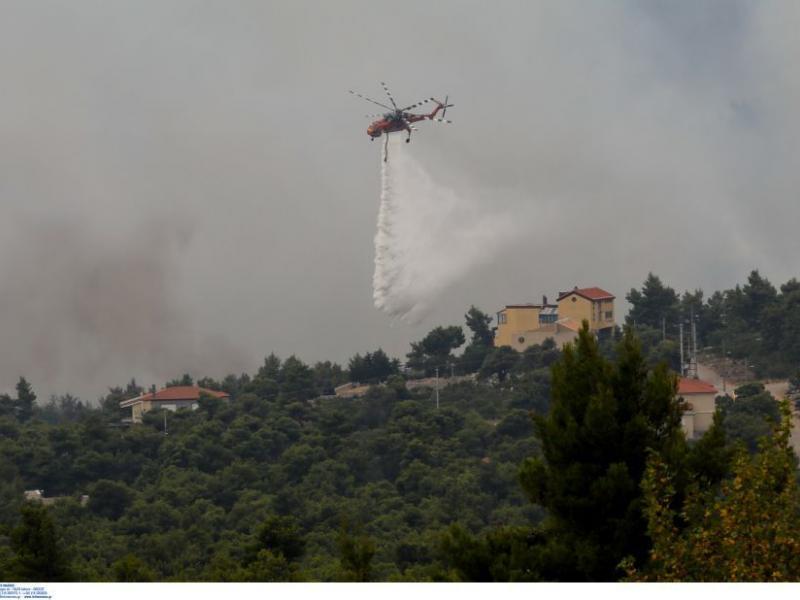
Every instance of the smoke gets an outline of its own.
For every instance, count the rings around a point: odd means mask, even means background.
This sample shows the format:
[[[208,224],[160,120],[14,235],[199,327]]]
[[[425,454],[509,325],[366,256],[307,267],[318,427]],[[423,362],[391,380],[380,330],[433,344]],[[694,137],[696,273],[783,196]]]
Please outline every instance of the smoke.
[[[388,147],[388,160],[382,160],[381,197],[375,241],[375,257],[373,281],[373,295],[375,307],[408,323],[417,323],[428,313],[437,297],[476,267],[492,260],[501,247],[515,240],[520,230],[508,215],[488,212],[477,200],[437,182],[413,156],[404,136],[389,136]]]
[[[0,276],[4,283],[0,303],[0,329],[4,337],[0,349],[0,388],[9,389],[21,374],[31,380],[40,396],[65,392],[78,393],[88,400],[110,385],[123,383],[134,376],[142,384],[159,383],[188,371],[196,375],[221,375],[220,370],[242,364],[241,357],[224,338],[203,333],[203,327],[192,322],[175,292],[181,273],[177,259],[190,237],[189,227],[156,221],[132,227],[130,233],[99,230],[81,221],[58,218],[40,220],[17,219],[17,231],[4,236],[4,253],[0,260]]]

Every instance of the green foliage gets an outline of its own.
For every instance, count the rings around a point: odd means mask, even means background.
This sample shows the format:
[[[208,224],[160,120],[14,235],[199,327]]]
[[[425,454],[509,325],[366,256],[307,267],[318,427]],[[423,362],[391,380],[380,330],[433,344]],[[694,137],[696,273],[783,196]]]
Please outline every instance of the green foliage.
[[[0,394],[0,418],[15,418],[15,404],[13,399],[7,394]]]
[[[407,355],[409,368],[424,371],[426,375],[431,375],[435,368],[444,368],[451,364],[455,364],[456,361],[451,352],[465,343],[465,339],[462,328],[458,326],[443,327],[439,326],[430,331],[421,341],[412,343],[412,350]]]
[[[44,506],[28,503],[20,508],[21,523],[10,532],[10,547],[14,554],[11,564],[11,580],[26,581],[43,581],[47,582],[68,581],[72,578],[68,559],[58,535],[54,521]]]
[[[686,324],[684,335],[689,335],[689,318],[694,315],[698,346],[708,348],[715,354],[740,361],[756,371],[756,375],[786,377],[795,371],[800,360],[800,282],[793,278],[777,289],[757,271],[751,271],[745,285],[715,292],[705,299],[702,290],[687,291],[680,297],[653,274],[649,274],[640,291],[632,289],[626,297],[632,306],[625,322],[634,326],[650,363],[665,360],[674,368],[679,367],[678,324],[682,319]]]
[[[367,353],[362,357],[359,353],[351,358],[348,366],[349,380],[354,382],[367,383],[378,383],[384,381],[389,377],[399,373],[399,361],[390,359],[381,349],[371,353]]]
[[[494,336],[490,325],[492,321],[492,317],[472,305],[465,315],[466,324],[472,333],[471,344],[479,343],[487,347],[493,345]]]
[[[40,414],[41,419],[50,423],[55,423],[67,421],[79,421],[86,408],[80,400],[70,394],[66,394],[59,396],[52,395],[47,404],[41,409]]]
[[[664,322],[671,330],[677,322],[679,313],[679,298],[673,289],[664,285],[658,277],[653,274],[649,273],[640,291],[632,288],[625,298],[630,303],[631,308],[626,318],[626,323],[637,327],[646,326],[660,331]]]
[[[186,373],[180,378],[175,379],[167,382],[166,387],[186,386],[190,386],[194,385],[194,381],[190,374]]]
[[[111,564],[115,582],[151,582],[156,580],[156,573],[151,569],[139,558],[132,554],[128,554]]]
[[[287,562],[295,562],[301,558],[305,550],[305,542],[302,537],[297,522],[291,517],[271,516],[260,527],[257,534],[257,551],[268,550],[275,556],[281,555]]]
[[[459,581],[482,582],[504,581],[509,582],[538,581],[542,575],[536,570],[537,560],[536,554],[538,546],[544,541],[540,535],[526,527],[503,527],[491,530],[484,536],[478,537],[472,535],[458,524],[453,524],[441,537],[439,548],[447,572],[440,577]]]
[[[284,361],[281,368],[279,380],[280,380],[280,394],[284,401],[303,401],[311,399],[317,395],[314,383],[314,378],[312,370],[295,356],[291,356]]]
[[[393,376],[386,386],[373,387],[363,399],[316,398],[308,402],[288,401],[281,388],[286,385],[286,364],[274,357],[254,377],[230,376],[218,384],[239,391],[230,404],[202,401],[199,410],[168,413],[169,436],[163,435],[163,416],[155,411],[145,414],[144,424],[120,429],[106,408],[86,408],[76,421],[60,419],[50,424],[34,417],[24,424],[9,416],[0,419],[0,527],[16,528],[23,489],[43,488],[48,496],[66,496],[49,509],[58,528],[60,546],[72,559],[71,580],[252,581],[432,579],[441,575],[437,542],[441,530],[457,519],[474,534],[493,526],[519,526],[542,519],[541,510],[528,504],[515,478],[519,461],[539,451],[517,390],[466,382],[442,388],[440,411],[436,410],[428,388],[408,389],[402,377]],[[343,554],[339,543],[342,518],[362,524]],[[277,391],[266,398],[248,390],[253,382],[274,381]],[[10,563],[15,555],[0,533],[0,563]],[[111,391],[116,401],[128,393],[124,386]],[[81,493],[91,496],[87,507],[74,501]],[[302,540],[304,552],[292,551],[292,540]],[[512,375],[523,379],[527,370]]]
[[[286,582],[297,581],[299,576],[296,568],[292,566],[283,554],[276,554],[269,550],[264,549],[259,551],[254,560],[249,563],[245,576],[247,581],[262,582]]]
[[[770,434],[775,423],[780,419],[779,404],[761,383],[749,383],[735,389],[735,400],[727,396],[718,397],[716,402],[724,420],[724,427],[726,434],[730,439],[743,441],[751,452],[755,452],[759,439]]]
[[[129,487],[123,483],[104,479],[101,479],[90,486],[88,508],[96,514],[110,519],[115,520],[122,516],[134,499],[133,491]]]
[[[502,383],[506,380],[508,376],[517,365],[519,361],[519,353],[509,346],[502,346],[497,348],[493,348],[486,357],[479,371],[479,377],[485,379],[494,376]]]
[[[17,398],[13,405],[17,419],[21,422],[25,422],[31,419],[34,413],[35,407],[36,395],[33,391],[30,385],[24,377],[21,377],[16,385]]]
[[[479,370],[493,347],[494,336],[491,327],[492,317],[472,305],[465,315],[466,324],[472,335],[470,342],[464,350],[459,362],[460,369],[467,373],[473,373]]]
[[[789,443],[792,425],[790,402],[784,401],[781,406],[782,418],[773,435],[765,438],[758,453],[753,457],[741,450],[734,457],[731,478],[724,480],[721,485],[697,485],[692,488],[682,503],[677,501],[674,472],[656,455],[651,456],[643,484],[649,535],[653,542],[647,565],[638,571],[629,560],[626,564],[629,579],[644,581],[800,581],[800,494],[796,477],[797,460]]]
[[[491,353],[494,348],[490,345],[486,345],[479,341],[477,342],[471,342],[464,350],[458,361],[460,371],[467,373],[474,373],[478,371],[484,363],[487,356]]]
[[[521,484],[531,499],[549,511],[544,530],[546,541],[537,551],[537,569],[545,579],[603,581],[616,579],[618,562],[629,554],[641,560],[648,550],[639,484],[644,473],[646,455],[650,450],[670,457],[681,447],[680,408],[675,397],[676,379],[663,366],[648,371],[638,343],[629,329],[618,346],[616,362],[612,363],[601,357],[596,341],[585,323],[576,343],[565,347],[562,358],[553,368],[552,403],[548,416],[534,416],[543,456],[526,460],[520,472]]]
[[[348,378],[346,374],[342,369],[340,365],[327,361],[315,363],[313,370],[314,384],[316,389],[323,395],[334,395],[336,387],[346,382]]]
[[[376,552],[375,544],[368,537],[352,533],[346,524],[341,529],[338,540],[338,544],[340,555],[340,572],[342,581],[367,582],[371,580],[372,562]]]
[[[735,450],[728,442],[722,413],[719,409],[714,414],[711,427],[693,444],[689,447],[682,470],[676,472],[676,476],[679,480],[681,491],[688,486],[690,477],[695,483],[700,482],[706,485],[716,485],[729,475]]]

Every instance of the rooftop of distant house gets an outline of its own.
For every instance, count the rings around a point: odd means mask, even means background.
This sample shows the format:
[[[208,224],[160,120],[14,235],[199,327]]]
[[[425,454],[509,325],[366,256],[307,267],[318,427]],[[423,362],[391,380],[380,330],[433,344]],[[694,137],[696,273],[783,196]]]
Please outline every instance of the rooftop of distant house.
[[[507,304],[503,310],[510,309],[539,309],[539,310],[551,308],[557,308],[558,305],[549,303],[546,295],[542,295],[542,303],[527,303]]]
[[[598,287],[579,288],[575,287],[574,289],[566,292],[560,292],[558,296],[559,301],[572,294],[576,294],[589,300],[595,301],[602,300],[612,300],[616,297],[614,295]]]
[[[509,304],[505,306],[505,309],[513,308],[514,309],[534,309],[553,308],[557,308],[557,305],[551,304],[543,304],[526,303],[522,304]]]
[[[678,395],[695,394],[716,394],[718,391],[715,386],[707,382],[697,379],[680,377],[678,384]]]
[[[120,405],[123,408],[137,402],[150,401],[196,401],[203,395],[205,395],[220,399],[225,398],[229,398],[229,394],[222,392],[196,386],[172,386],[161,389],[154,393],[150,392],[121,402]]]

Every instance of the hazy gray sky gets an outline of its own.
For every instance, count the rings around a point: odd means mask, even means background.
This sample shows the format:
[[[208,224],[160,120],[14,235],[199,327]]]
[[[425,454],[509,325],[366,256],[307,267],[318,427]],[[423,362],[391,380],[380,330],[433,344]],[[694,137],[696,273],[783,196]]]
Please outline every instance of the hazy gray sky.
[[[338,361],[381,346],[397,357],[434,324],[460,323],[470,303],[492,312],[507,302],[531,301],[574,285],[604,287],[621,297],[652,270],[676,288],[719,289],[742,281],[753,267],[778,283],[798,274],[800,103],[800,4],[792,1],[470,2],[319,2],[5,1],[0,4],[0,282],[0,389],[10,388],[23,373],[41,393],[73,391],[91,399],[134,375],[141,383],[160,383],[187,370],[199,376],[254,369],[268,353]],[[373,242],[380,190],[379,149],[364,133],[372,106],[346,93],[351,88],[378,98],[382,79],[405,105],[428,96],[451,95],[453,127],[421,126],[411,147],[435,179],[508,219],[509,215],[527,231],[491,260],[460,279],[435,300],[435,310],[414,327],[391,320],[372,306]]]

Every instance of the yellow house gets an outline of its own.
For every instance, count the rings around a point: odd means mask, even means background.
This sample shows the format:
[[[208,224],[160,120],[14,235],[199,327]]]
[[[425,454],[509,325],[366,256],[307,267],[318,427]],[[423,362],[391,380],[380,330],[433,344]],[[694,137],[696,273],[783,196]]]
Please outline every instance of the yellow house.
[[[595,332],[614,327],[614,296],[598,287],[580,288],[575,287],[572,291],[560,293],[558,297],[558,320],[569,319],[578,323],[587,320],[591,331]]]
[[[556,305],[548,304],[545,295],[542,304],[517,304],[507,305],[497,313],[497,327],[495,333],[494,345],[498,347],[503,345],[514,347],[522,333],[540,329],[540,317],[547,319],[547,315],[557,309]]]
[[[549,304],[545,295],[541,304],[518,304],[508,305],[497,313],[497,324],[494,341],[494,346],[509,346],[518,351],[522,351],[534,344],[541,344],[546,338],[551,338],[560,346],[575,339],[584,319],[589,322],[591,331],[595,333],[614,327],[614,296],[600,288],[594,287],[580,289],[576,287],[572,291],[559,293],[558,304]]]

